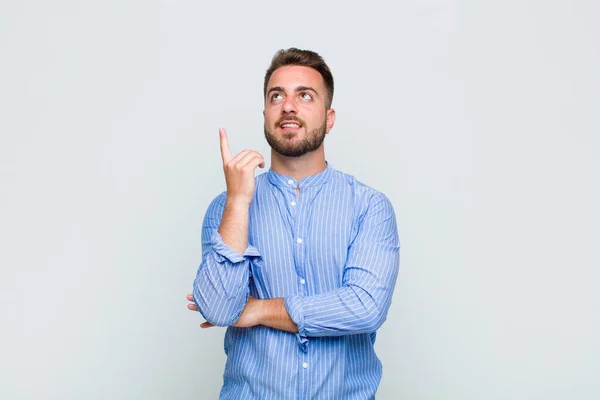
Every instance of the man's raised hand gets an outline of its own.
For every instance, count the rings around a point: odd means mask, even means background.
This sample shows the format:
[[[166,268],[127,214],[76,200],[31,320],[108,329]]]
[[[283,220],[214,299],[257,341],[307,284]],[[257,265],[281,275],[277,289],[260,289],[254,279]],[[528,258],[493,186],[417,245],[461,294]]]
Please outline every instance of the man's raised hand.
[[[254,195],[255,185],[254,172],[257,167],[264,168],[265,164],[264,157],[258,152],[251,150],[244,150],[233,157],[230,148],[226,132],[224,128],[219,129],[220,141],[220,146],[224,172],[227,186],[228,200],[241,204],[249,206]]]

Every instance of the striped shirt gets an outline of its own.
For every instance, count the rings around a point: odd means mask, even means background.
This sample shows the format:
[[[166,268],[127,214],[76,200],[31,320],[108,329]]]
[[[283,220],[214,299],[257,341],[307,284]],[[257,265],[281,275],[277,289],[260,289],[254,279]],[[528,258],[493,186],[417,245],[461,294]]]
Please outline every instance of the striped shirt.
[[[224,348],[227,358],[220,398],[240,400],[253,399],[373,399],[381,378],[382,366],[374,351],[376,332],[386,318],[398,272],[400,245],[394,211],[390,202],[383,194],[361,183],[351,176],[334,169],[328,164],[324,171],[298,181],[270,170],[255,177],[255,194],[249,209],[248,247],[243,254],[237,253],[224,243],[218,232],[227,196],[226,192],[215,198],[210,205],[204,219],[202,234],[203,257],[194,284],[193,292],[195,303],[205,319],[218,326],[228,326],[224,340]],[[241,328],[230,326],[239,318],[249,295],[262,299],[283,297],[286,310],[298,327],[299,333],[291,333],[264,326]]]

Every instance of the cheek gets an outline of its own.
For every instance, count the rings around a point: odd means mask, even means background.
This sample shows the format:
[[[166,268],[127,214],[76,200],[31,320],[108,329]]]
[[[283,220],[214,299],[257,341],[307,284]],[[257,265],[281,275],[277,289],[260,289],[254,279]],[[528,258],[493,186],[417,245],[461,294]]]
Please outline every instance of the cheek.
[[[323,122],[326,118],[326,114],[323,113],[313,112],[308,119],[309,120],[314,124],[319,126],[323,124]]]
[[[281,112],[281,107],[277,106],[270,106],[265,109],[265,118],[270,118],[272,119],[280,116]]]
[[[271,110],[266,110],[264,114],[264,119],[266,124],[267,123],[274,122],[276,120],[277,114]]]
[[[308,118],[316,120],[325,118],[325,114],[321,109],[321,107],[320,107],[315,104],[306,104],[298,107],[299,111],[300,112],[304,113],[307,117]]]

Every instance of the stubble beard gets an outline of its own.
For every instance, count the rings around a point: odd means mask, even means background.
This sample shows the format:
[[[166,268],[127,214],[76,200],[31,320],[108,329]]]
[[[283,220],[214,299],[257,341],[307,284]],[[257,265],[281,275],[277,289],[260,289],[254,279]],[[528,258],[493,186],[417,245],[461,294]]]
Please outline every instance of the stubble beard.
[[[290,135],[285,133],[283,138],[277,138],[273,132],[269,130],[265,124],[264,128],[265,138],[272,149],[279,154],[286,157],[299,157],[316,150],[321,146],[326,136],[327,124],[327,120],[325,119],[322,126],[311,131],[306,137],[301,140],[297,140],[293,137],[297,134]]]

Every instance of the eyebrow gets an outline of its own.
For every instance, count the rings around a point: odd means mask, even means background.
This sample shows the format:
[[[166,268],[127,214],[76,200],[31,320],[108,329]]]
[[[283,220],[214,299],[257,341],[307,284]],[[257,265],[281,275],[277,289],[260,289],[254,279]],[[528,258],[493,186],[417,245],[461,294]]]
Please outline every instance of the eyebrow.
[[[310,91],[314,92],[318,97],[318,93],[314,88],[307,86],[298,86],[295,88],[295,92]],[[267,93],[268,96],[270,93],[275,91],[280,92],[285,92],[284,88],[280,86],[277,86],[270,88]]]

